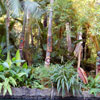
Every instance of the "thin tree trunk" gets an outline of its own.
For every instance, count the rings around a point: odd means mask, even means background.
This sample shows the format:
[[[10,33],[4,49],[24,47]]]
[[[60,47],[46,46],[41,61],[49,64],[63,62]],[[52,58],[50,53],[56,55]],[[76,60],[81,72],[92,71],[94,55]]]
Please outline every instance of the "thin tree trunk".
[[[53,9],[52,7],[54,0],[50,0],[51,8],[50,8],[49,21],[48,29],[47,42],[47,49],[46,54],[45,65],[47,68],[50,64],[50,54],[52,51],[52,23]]]
[[[77,70],[77,72],[80,67],[81,61],[82,46],[82,41],[80,42],[76,45],[76,47],[74,51],[74,55],[77,57],[78,57]],[[82,40],[82,32],[79,32],[77,35],[77,40]],[[77,81],[78,79],[78,74],[77,76]],[[79,30],[82,31],[82,29]]]
[[[9,43],[9,32],[10,20],[9,7],[9,0],[6,0],[7,10],[6,25],[6,33],[7,45],[7,60],[10,60],[10,56]]]
[[[30,17],[30,13],[27,9],[26,20],[26,25],[25,29],[26,27],[25,36],[25,46],[24,47],[28,49],[29,47],[29,40],[31,33],[31,26]]]
[[[71,44],[72,46],[71,37],[71,32],[70,28],[69,23],[66,23],[66,29],[67,35],[66,36],[67,44],[68,52],[71,52],[72,51],[72,47]]]
[[[25,59],[28,63],[29,66],[33,65],[32,64],[32,54],[29,43],[30,41],[31,31],[32,25],[30,17],[30,13],[29,10],[27,10],[26,21],[25,34],[25,39],[24,52]]]
[[[34,46],[34,44],[33,41],[34,43],[33,39],[32,28],[33,28],[31,24],[31,41],[32,49]]]
[[[78,69],[80,67],[80,63],[81,63],[81,53],[82,53],[82,42],[79,42],[78,45],[76,46],[76,48],[79,48],[77,52],[78,53],[78,65],[77,66]],[[81,32],[78,33],[78,40],[82,40],[82,33]],[[77,47],[78,46],[78,47]]]
[[[25,39],[24,40],[25,35],[24,37],[25,33],[25,29],[26,23],[26,14],[24,13],[23,25],[22,32],[20,39],[20,42],[19,47],[21,58],[23,58],[23,51]]]

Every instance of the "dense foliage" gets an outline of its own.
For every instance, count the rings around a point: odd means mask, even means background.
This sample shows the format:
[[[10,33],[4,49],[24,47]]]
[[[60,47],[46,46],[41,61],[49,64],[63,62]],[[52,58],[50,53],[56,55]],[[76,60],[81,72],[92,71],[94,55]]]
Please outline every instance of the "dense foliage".
[[[8,91],[11,96],[12,94],[11,87],[23,87],[44,89],[45,88],[56,88],[59,94],[66,95],[66,93],[70,93],[74,95],[82,93],[82,91],[86,90],[91,94],[97,95],[100,91],[99,87],[100,79],[99,74],[95,76],[96,70],[95,64],[96,62],[97,53],[100,49],[100,44],[99,46],[100,38],[100,16],[99,18],[100,12],[100,7],[99,0],[42,0],[0,0],[0,94],[3,91],[4,96]],[[88,76],[88,84],[83,84],[83,80],[78,77],[77,71],[80,66],[86,71]]]

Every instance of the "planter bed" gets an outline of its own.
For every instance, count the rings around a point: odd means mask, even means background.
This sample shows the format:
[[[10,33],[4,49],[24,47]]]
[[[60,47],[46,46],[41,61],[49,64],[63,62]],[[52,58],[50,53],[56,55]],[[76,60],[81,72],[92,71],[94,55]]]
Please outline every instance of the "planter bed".
[[[95,97],[94,96],[89,94],[87,91],[83,92],[83,94],[81,95],[75,96],[71,96],[73,95],[68,94],[64,97],[62,99],[61,94],[59,96],[58,94],[55,88],[55,90],[54,90],[52,98],[51,95],[51,89],[42,89],[44,90],[36,89],[32,89],[23,87],[21,88],[12,88],[13,95],[11,96],[8,94],[5,95],[7,96],[2,96],[4,95],[0,94],[0,100],[100,100],[100,96],[98,95],[99,96]]]

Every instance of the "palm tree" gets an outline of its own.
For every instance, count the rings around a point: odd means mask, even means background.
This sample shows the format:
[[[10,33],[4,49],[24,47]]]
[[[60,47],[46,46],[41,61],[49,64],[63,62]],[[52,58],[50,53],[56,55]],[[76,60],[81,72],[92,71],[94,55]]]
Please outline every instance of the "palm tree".
[[[7,60],[8,64],[11,64],[10,56],[9,43],[10,29],[9,31],[10,23],[10,16],[12,15],[14,17],[19,15],[19,0],[0,0],[0,16],[1,16],[6,14],[6,33],[7,47]],[[7,3],[4,3],[5,2]]]
[[[25,43],[28,44],[29,44],[29,35],[30,35],[31,31],[29,27],[31,27],[32,30],[32,28],[33,20],[37,20],[42,15],[43,11],[44,10],[40,9],[40,5],[36,2],[28,1],[30,0],[24,0],[26,1],[22,0],[20,3],[20,0],[1,0],[0,3],[0,11],[3,11],[0,13],[0,17],[2,14],[6,14],[7,13],[6,27],[7,39],[7,55],[10,55],[10,52],[8,48],[9,48],[9,29],[10,17],[11,15],[14,19],[20,16],[23,16],[23,11],[24,13],[23,24],[22,35],[21,33],[20,43],[19,47],[21,55],[22,57],[22,51],[24,47],[24,43],[25,39],[26,39],[26,42]],[[29,22],[29,20],[27,18],[28,15],[30,20],[31,18],[31,21]],[[6,1],[6,7],[5,4],[2,2]],[[28,38],[24,38],[26,37],[24,36],[28,37]],[[30,24],[26,24],[28,25],[25,24],[28,23]],[[30,17],[29,15],[30,12]]]
[[[50,64],[50,54],[52,51],[52,23],[53,9],[52,7],[54,0],[50,0],[50,5],[51,5],[50,9],[49,20],[48,30],[47,41],[47,48],[46,53],[45,66],[49,66]]]
[[[23,57],[23,48],[25,53],[25,58],[28,62],[29,65],[31,65],[32,55],[30,51],[29,43],[29,39],[32,34],[32,31],[33,23],[37,23],[38,24],[37,22],[39,18],[40,18],[43,13],[43,11],[40,7],[40,5],[36,2],[34,2],[26,0],[23,4],[24,7],[22,8],[24,8],[23,11],[24,12],[23,25],[22,33],[20,39],[20,43],[19,47],[21,56],[22,59]]]

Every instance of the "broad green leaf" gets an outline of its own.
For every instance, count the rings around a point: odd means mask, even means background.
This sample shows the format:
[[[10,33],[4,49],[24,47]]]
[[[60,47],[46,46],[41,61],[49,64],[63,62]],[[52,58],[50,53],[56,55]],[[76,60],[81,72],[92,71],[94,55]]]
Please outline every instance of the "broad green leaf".
[[[20,51],[18,50],[17,49],[16,55],[16,65],[19,66],[21,65],[21,62],[17,62],[18,61],[22,60],[21,59],[20,55]]]
[[[0,71],[3,71],[4,67],[3,69],[3,65],[0,65]]]
[[[10,58],[10,53],[8,51],[7,56],[7,60],[5,61],[9,64],[6,66],[8,68],[9,67],[10,68],[12,64],[12,62]],[[8,66],[8,65],[9,65],[10,66]]]
[[[61,89],[61,84],[57,90],[58,94],[60,93]]]
[[[8,83],[7,88],[8,92],[11,96],[12,94],[12,92],[11,87]]]
[[[96,96],[97,93],[100,93],[100,89],[98,88],[93,88],[89,90],[90,95],[91,94],[94,94]]]
[[[10,67],[8,63],[6,62],[5,61],[2,65],[7,68],[9,68]]]
[[[19,73],[16,75],[19,77],[21,77],[25,75],[26,77],[27,74],[23,72]]]
[[[72,90],[74,97],[75,95],[75,88],[73,86]]]
[[[14,64],[25,62],[25,60],[16,60],[12,63],[16,63]],[[18,66],[18,65],[17,64],[17,66]]]
[[[17,85],[17,84],[14,78],[10,77],[9,78],[10,81],[9,81],[13,86]]]
[[[27,62],[25,62],[22,67],[27,69],[28,67]]]
[[[3,96],[5,96],[7,92],[7,87],[3,86]]]
[[[0,75],[0,78],[3,80],[5,80],[5,76],[4,75]]]
[[[61,80],[62,92],[62,96],[66,95],[65,94],[65,88],[64,83],[64,79]]]
[[[61,90],[60,86],[61,84],[60,83],[60,78],[57,82],[57,87],[58,95],[60,92],[60,88]]]
[[[7,86],[9,83],[9,79],[7,78],[5,78],[5,81],[3,83],[4,87],[8,87]]]
[[[13,62],[16,61],[16,57],[13,57],[12,60]]]
[[[4,84],[0,83],[0,94],[3,86],[3,85]]]
[[[100,79],[100,73],[98,74],[97,74],[94,80],[96,81],[94,82],[98,82]]]

